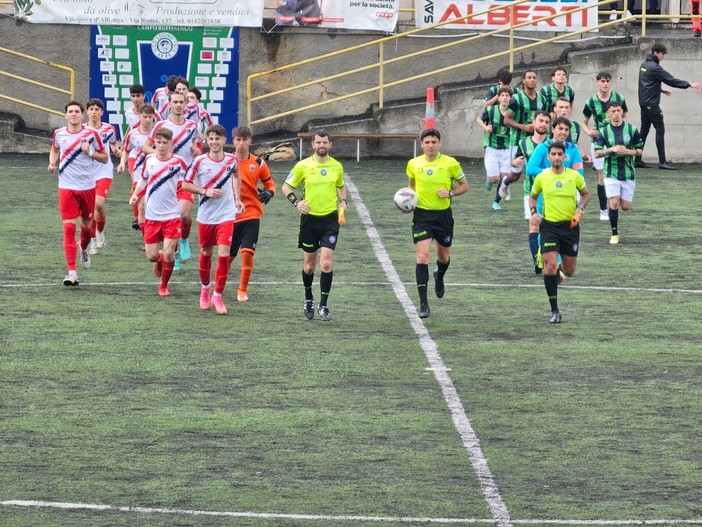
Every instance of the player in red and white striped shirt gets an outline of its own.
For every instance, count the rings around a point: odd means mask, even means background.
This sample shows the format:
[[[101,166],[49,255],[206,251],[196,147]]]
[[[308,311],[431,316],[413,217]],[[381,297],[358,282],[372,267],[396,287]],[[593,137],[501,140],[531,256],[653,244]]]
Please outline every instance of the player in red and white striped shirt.
[[[96,178],[96,187],[95,210],[91,232],[90,254],[98,254],[98,248],[105,248],[106,242],[104,231],[107,219],[106,201],[112,184],[114,167],[109,155],[110,150],[116,157],[121,157],[121,146],[117,139],[117,131],[112,124],[101,122],[104,111],[104,103],[99,99],[91,99],[86,103],[88,118],[88,126],[97,130],[101,137],[104,145],[108,149],[108,160],[106,164],[95,162]]]
[[[153,153],[153,137],[155,132],[163,128],[169,128],[173,133],[173,152],[183,158],[189,166],[195,156],[201,153],[197,146],[198,137],[197,130],[197,123],[185,119],[184,115],[185,105],[185,96],[179,93],[171,93],[169,105],[171,109],[171,115],[169,119],[156,123],[149,138],[142,149],[145,153]],[[188,240],[192,224],[191,212],[193,201],[192,193],[179,189],[178,198],[181,212],[182,228],[182,235],[176,257],[175,271],[179,269],[180,260],[184,262],[189,259],[191,253]]]
[[[131,101],[133,106],[124,112],[124,117],[128,127],[128,130],[137,126],[140,124],[140,111],[145,105],[145,88],[140,84],[134,84],[129,87]],[[162,120],[161,116],[157,111],[153,111],[152,117],[155,122]]]
[[[76,266],[76,232],[80,224],[80,239],[81,261],[87,269],[90,265],[90,256],[88,252],[95,204],[95,177],[94,162],[107,163],[108,156],[99,133],[95,130],[82,125],[84,109],[80,103],[71,100],[65,107],[67,126],[57,129],[53,135],[49,159],[48,172],[53,175],[58,169],[59,209],[63,225],[63,244],[68,273],[63,282],[67,286],[74,286],[79,284]]]
[[[238,212],[243,212],[244,206],[240,199],[241,184],[234,155],[223,152],[226,141],[226,131],[221,125],[213,125],[207,129],[207,143],[210,149],[209,153],[198,156],[189,167],[182,188],[200,196],[197,217],[201,250],[199,267],[202,286],[200,300],[200,309],[209,309],[210,301],[215,307],[217,314],[227,314],[227,309],[222,300],[222,294],[226,284],[229,268],[231,244],[235,218]],[[215,273],[214,295],[210,296],[210,280],[213,249],[216,245],[218,257]]]
[[[170,75],[167,80],[165,85],[155,90],[151,100],[151,103],[157,114],[161,115],[162,119],[166,119],[170,117],[169,100],[170,94],[175,92],[176,84],[178,77],[177,75]]]
[[[201,140],[206,140],[206,132],[208,128],[214,124],[210,113],[206,110],[204,108],[200,102],[202,95],[201,91],[197,88],[190,88],[187,94],[188,100],[197,105],[198,111],[198,115],[197,119],[191,119],[197,121],[199,125],[199,131]]]
[[[181,94],[186,98],[185,105],[184,115],[186,119],[194,121],[199,124],[200,112],[200,108],[196,101],[191,100],[188,96],[190,89],[188,80],[183,77],[179,77],[177,80],[175,92]]]
[[[170,296],[168,285],[174,266],[174,255],[181,233],[180,209],[178,203],[178,188],[187,168],[185,160],[173,153],[173,132],[167,128],[162,128],[154,133],[154,142],[156,153],[147,155],[140,173],[140,179],[128,202],[133,206],[136,204],[142,191],[147,190],[144,197],[145,209],[145,222],[143,232],[147,259],[154,263],[154,274],[160,276],[159,295],[163,297]],[[159,244],[162,240],[164,249],[159,250]]]
[[[142,106],[139,113],[140,118],[139,125],[129,130],[123,142],[123,146],[121,160],[117,170],[118,173],[124,173],[126,168],[132,179],[132,184],[130,195],[133,192],[140,177],[139,172],[146,157],[146,155],[142,150],[154,125],[154,121],[153,116],[155,111],[152,106],[147,104]],[[132,225],[135,229],[142,229],[144,221],[143,199],[133,206],[134,221]]]

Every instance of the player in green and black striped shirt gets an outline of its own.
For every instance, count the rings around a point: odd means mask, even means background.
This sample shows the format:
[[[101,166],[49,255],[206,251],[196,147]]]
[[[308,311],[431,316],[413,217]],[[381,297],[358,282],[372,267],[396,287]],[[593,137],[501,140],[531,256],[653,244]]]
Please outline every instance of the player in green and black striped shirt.
[[[603,160],[595,158],[594,153],[594,142],[599,135],[598,129],[610,122],[607,116],[607,110],[612,102],[619,102],[625,116],[628,110],[624,97],[611,89],[611,74],[605,70],[597,74],[596,79],[598,89],[597,93],[588,99],[583,110],[582,130],[587,135],[592,136],[593,144],[591,150],[591,154],[593,158],[593,168],[597,171],[598,177],[598,185],[597,189],[600,208],[600,220],[605,221],[609,219],[607,209],[607,199],[604,185],[603,164]],[[591,116],[594,120],[594,127],[590,128],[589,123]]]
[[[619,209],[628,210],[632,204],[635,188],[635,156],[640,156],[643,150],[644,143],[636,127],[630,123],[623,121],[623,108],[619,102],[611,102],[607,114],[610,122],[599,130],[600,134],[596,141],[595,148],[595,156],[604,160],[604,179],[607,199],[609,197],[609,217],[612,233],[610,244],[619,244],[618,219]]]
[[[528,70],[523,73],[522,80],[523,90],[514,94],[508,106],[505,118],[505,124],[512,128],[510,139],[510,144],[515,147],[523,137],[527,137],[533,133],[533,127],[532,122],[537,112],[544,111],[545,105],[545,100],[542,94],[537,91],[537,77],[534,71]]]
[[[557,98],[553,113],[556,116],[552,119],[563,117],[571,121],[570,133],[568,137],[567,141],[577,145],[580,137],[582,128],[580,123],[571,119],[572,104],[565,98]],[[586,159],[584,155],[582,159]]]
[[[510,129],[504,123],[504,116],[513,91],[508,87],[503,87],[498,91],[499,104],[486,107],[481,115],[475,121],[482,127],[487,136],[485,147],[484,161],[486,172],[486,189],[491,190],[493,184],[499,184],[502,178],[508,176],[511,172],[511,151],[509,142],[510,136]]]
[[[553,113],[556,103],[559,98],[564,98],[572,104],[575,98],[575,93],[572,87],[566,84],[567,82],[567,72],[561,65],[553,70],[551,76],[552,82],[550,85],[542,87],[541,93],[544,97],[546,104],[545,111]],[[552,114],[552,118],[557,117]]]

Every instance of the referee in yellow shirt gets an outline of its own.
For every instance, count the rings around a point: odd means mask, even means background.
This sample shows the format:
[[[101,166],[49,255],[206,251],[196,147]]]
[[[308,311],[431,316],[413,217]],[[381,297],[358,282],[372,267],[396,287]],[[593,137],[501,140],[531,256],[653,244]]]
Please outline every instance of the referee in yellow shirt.
[[[333,279],[332,260],[339,234],[339,209],[345,210],[347,205],[346,190],[343,178],[344,174],[342,164],[328,155],[332,145],[329,133],[320,129],[314,135],[312,141],[313,155],[297,163],[288,175],[282,188],[283,193],[300,214],[299,246],[303,251],[303,264],[302,277],[305,293],[304,312],[307,319],[314,319],[314,300],[312,289],[318,251],[321,271],[320,280],[320,296],[318,314],[324,322],[332,319],[327,303]],[[299,185],[303,189],[299,199],[293,192]]]
[[[565,158],[565,144],[553,141],[548,150],[548,159],[551,164],[551,168],[543,171],[535,178],[529,198],[532,225],[540,225],[541,249],[544,260],[544,282],[551,309],[550,323],[561,323],[561,317],[557,301],[557,294],[560,278],[557,255],[561,255],[562,269],[566,276],[574,276],[579,246],[580,219],[590,198],[590,194],[582,175],[576,171],[563,166]],[[543,194],[543,211],[540,215],[536,207],[539,194]],[[578,204],[576,190],[580,192],[580,201]]]
[[[468,183],[457,160],[440,152],[440,132],[434,129],[425,129],[420,136],[420,144],[424,154],[409,160],[406,171],[409,181],[408,186],[416,191],[418,202],[413,215],[412,231],[416,254],[416,280],[420,301],[419,318],[427,318],[430,314],[427,291],[429,275],[428,267],[432,240],[436,241],[435,248],[438,268],[434,271],[436,297],[442,298],[445,292],[444,276],[449,266],[454,224],[451,206],[452,198],[468,191]]]

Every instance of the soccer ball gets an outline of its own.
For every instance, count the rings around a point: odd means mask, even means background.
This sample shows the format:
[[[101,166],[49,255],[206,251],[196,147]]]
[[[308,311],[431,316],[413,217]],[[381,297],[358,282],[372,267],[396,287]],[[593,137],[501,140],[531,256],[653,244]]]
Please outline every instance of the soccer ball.
[[[405,187],[400,189],[395,193],[394,198],[394,202],[397,207],[404,213],[408,213],[413,211],[417,205],[417,196],[414,190],[408,187]]]

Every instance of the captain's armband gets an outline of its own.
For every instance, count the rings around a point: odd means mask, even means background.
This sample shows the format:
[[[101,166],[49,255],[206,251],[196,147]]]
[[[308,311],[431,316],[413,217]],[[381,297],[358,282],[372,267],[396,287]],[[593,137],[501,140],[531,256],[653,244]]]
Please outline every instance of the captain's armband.
[[[299,201],[299,200],[293,192],[292,192],[286,196],[288,200],[292,205],[296,207],[296,206]]]

